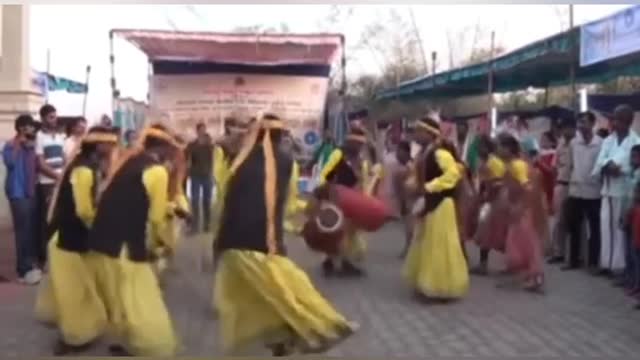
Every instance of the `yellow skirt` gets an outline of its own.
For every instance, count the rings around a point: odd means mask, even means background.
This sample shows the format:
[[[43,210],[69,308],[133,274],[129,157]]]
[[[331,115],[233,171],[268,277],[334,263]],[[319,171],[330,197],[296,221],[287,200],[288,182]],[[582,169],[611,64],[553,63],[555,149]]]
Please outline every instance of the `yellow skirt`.
[[[416,235],[410,247],[404,267],[404,275],[406,279],[413,288],[424,295],[433,298],[453,299],[462,297],[467,293],[469,285],[469,278],[466,260],[463,252],[457,227],[455,206],[452,199],[444,199],[435,210],[427,214],[421,222],[417,224]]]
[[[212,234],[204,234],[206,235],[203,239],[204,254],[204,258],[208,263],[213,263],[213,258],[215,255],[213,252],[214,246],[214,242],[220,228],[221,219],[224,206],[223,200],[225,195],[223,189],[220,189],[221,193],[216,196],[216,200],[213,205],[211,219],[211,226]]]
[[[341,257],[353,263],[358,263],[363,261],[367,250],[367,244],[364,238],[364,234],[360,231],[353,229],[347,231],[343,240],[341,243]]]
[[[290,260],[284,256],[270,255],[255,251],[235,250],[227,250],[221,256],[215,282],[214,301],[219,317],[222,346],[225,352],[232,353],[255,344],[266,345],[285,343],[292,345],[296,350],[304,352],[322,352],[349,336],[355,330],[349,322],[333,308],[312,285],[307,275]]]
[[[74,346],[85,345],[93,341],[103,334],[106,329],[107,321],[107,316],[104,304],[98,295],[94,279],[83,255],[58,248],[58,233],[56,232],[48,244],[49,263],[50,269],[48,278],[40,285],[36,300],[35,313],[37,319],[47,324],[57,326],[65,343]]]
[[[177,350],[178,343],[169,314],[162,297],[157,278],[153,271],[151,264],[144,262],[134,262],[129,260],[125,246],[119,258],[114,258],[98,253],[89,253],[87,257],[88,263],[95,274],[98,290],[103,299],[109,315],[109,330],[119,339],[130,354],[137,356],[173,356]]]
[[[173,260],[180,242],[182,221],[180,219],[173,217],[169,222],[169,236],[166,237],[164,244],[158,243],[153,244],[154,252],[158,258],[153,264],[154,271],[159,278],[173,266]]]

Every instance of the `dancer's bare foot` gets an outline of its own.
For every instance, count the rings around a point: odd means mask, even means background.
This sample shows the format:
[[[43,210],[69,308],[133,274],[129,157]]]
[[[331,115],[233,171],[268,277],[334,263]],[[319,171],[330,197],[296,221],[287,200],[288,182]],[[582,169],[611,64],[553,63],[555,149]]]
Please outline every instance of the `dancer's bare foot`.
[[[330,258],[328,258],[323,261],[322,266],[321,264],[323,274],[325,277],[329,277],[333,276],[335,272],[335,268],[333,262]]]
[[[478,264],[478,265],[470,269],[470,273],[474,275],[482,276],[486,276],[489,274],[488,270],[488,266],[485,264]]]
[[[535,293],[544,294],[544,276],[542,275],[537,275],[530,277],[524,284],[523,289],[527,291]]]
[[[54,346],[53,355],[56,356],[64,356],[68,355],[82,352],[88,349],[92,345],[88,344],[79,346],[75,346],[67,344],[62,340],[58,340]]]
[[[283,357],[288,356],[292,354],[292,349],[284,343],[279,343],[281,344],[270,345],[269,348],[271,349],[273,358],[274,357]]]
[[[349,277],[361,277],[365,275],[365,272],[361,269],[351,263],[345,260],[342,264],[340,273],[338,273],[342,276]]]
[[[110,345],[108,348],[110,355],[116,357],[130,357],[132,356],[123,346],[119,345]]]

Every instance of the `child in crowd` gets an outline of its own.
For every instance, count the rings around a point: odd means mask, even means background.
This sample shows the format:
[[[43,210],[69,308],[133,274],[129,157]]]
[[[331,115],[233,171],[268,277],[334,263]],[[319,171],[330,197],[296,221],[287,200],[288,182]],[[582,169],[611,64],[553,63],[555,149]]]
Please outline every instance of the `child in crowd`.
[[[629,258],[633,258],[630,278],[636,288],[630,292],[638,301],[634,308],[640,311],[640,293],[637,288],[640,284],[640,183],[636,183],[634,190],[634,195],[633,204],[629,212],[630,234],[630,247],[629,245],[630,254]]]
[[[556,178],[556,167],[555,169],[557,141],[554,135],[551,131],[543,132],[541,139],[541,148],[538,154],[534,158],[534,167],[540,170],[543,189],[546,199],[547,208],[551,211],[553,202],[553,194]]]
[[[640,295],[640,145],[635,145],[631,150],[630,163],[632,171],[630,182],[629,200],[623,205],[626,216],[627,243],[626,252],[625,280],[624,285],[627,290],[627,294],[634,296]],[[640,303],[637,307],[640,309]]]

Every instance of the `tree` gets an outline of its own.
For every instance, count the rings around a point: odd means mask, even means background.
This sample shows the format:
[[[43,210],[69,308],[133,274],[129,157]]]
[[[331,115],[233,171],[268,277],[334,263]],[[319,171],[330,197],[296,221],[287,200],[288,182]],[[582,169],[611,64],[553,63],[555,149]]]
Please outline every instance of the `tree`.
[[[550,5],[555,15],[558,22],[560,33],[568,30],[570,26],[570,5],[563,4],[561,5]]]
[[[366,54],[376,65],[378,71],[374,73],[369,72],[361,74],[349,80],[347,97],[352,108],[361,107],[369,108],[373,118],[378,119],[386,117],[399,117],[411,109],[411,105],[398,102],[394,102],[392,107],[389,103],[380,103],[375,100],[376,94],[385,89],[392,88],[403,82],[428,73],[428,67],[419,42],[420,38],[415,27],[408,18],[397,9],[393,7],[390,11],[379,15],[366,25],[360,37],[349,53]]]
[[[491,31],[481,24],[477,23],[474,25],[468,26],[456,31],[447,30],[447,38],[449,61],[449,69],[466,66],[486,61],[505,52],[506,49],[499,42],[494,42],[492,53],[491,48]]]

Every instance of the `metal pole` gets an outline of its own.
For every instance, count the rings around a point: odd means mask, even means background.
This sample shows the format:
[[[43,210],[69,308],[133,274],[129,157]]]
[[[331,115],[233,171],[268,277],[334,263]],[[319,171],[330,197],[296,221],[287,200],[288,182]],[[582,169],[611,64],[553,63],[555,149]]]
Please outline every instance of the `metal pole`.
[[[346,63],[346,50],[345,45],[346,43],[344,34],[341,34],[341,44],[342,52],[341,63],[342,77],[340,94],[341,98],[342,108],[342,117],[338,120],[340,120],[335,129],[339,131],[336,138],[337,142],[341,143],[348,122],[347,115],[347,103],[346,99],[347,93],[347,86]]]
[[[438,52],[434,51],[431,54],[431,58],[432,62],[431,67],[431,71],[432,75],[435,75],[436,71],[437,53]]]
[[[87,65],[86,69],[86,73],[85,82],[86,90],[84,94],[82,109],[82,113],[83,117],[86,117],[86,113],[87,101],[89,90],[89,84],[90,78],[91,66]]]
[[[576,71],[575,67],[576,61],[576,47],[576,36],[574,36],[574,8],[573,4],[569,4],[569,28],[568,33],[570,44],[570,67],[569,72],[570,92],[571,90],[570,99],[570,107],[575,113],[577,109],[576,98]]]
[[[114,44],[114,33],[112,29],[109,33],[110,47],[110,59],[109,57],[110,63],[111,80],[112,100],[112,114],[115,122],[116,105],[118,94],[116,85],[115,72],[115,67]]]
[[[435,80],[436,68],[437,57],[437,53],[436,51],[432,51],[431,56],[431,62],[432,60],[431,69],[431,74],[432,84],[432,88],[435,88],[436,84]]]
[[[50,49],[47,49],[46,56],[46,62],[45,91],[45,95],[44,93],[45,99],[45,104],[48,104],[49,98],[49,79],[51,71],[50,66],[51,68],[51,53]]]
[[[494,72],[493,65],[495,46],[495,31],[492,31],[491,34],[490,59],[488,63],[489,68],[487,74],[488,77],[487,102],[488,109],[487,114],[488,117],[491,118],[493,114],[494,101],[493,97],[494,87]],[[493,122],[492,125],[491,132],[496,131],[493,128]]]

